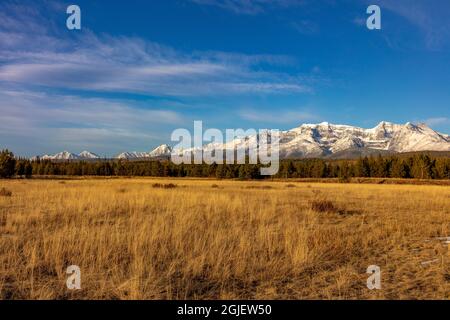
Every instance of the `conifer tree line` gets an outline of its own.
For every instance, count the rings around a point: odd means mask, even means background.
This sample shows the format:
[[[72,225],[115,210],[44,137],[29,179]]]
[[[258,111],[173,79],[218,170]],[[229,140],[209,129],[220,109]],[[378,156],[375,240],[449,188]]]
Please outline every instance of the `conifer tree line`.
[[[25,159],[16,159],[10,151],[4,149],[0,154],[0,178],[42,176],[141,176],[164,177],[206,177],[224,179],[257,179],[272,178],[259,175],[262,165],[240,164],[208,164],[196,165],[186,164],[176,165],[168,160],[140,161],[112,160],[84,161],[58,161],[42,160],[32,161]],[[335,160],[317,159],[281,160],[278,174],[271,177],[278,178],[335,178],[346,179],[356,177],[438,179],[450,179],[450,157],[438,157],[425,154],[416,154],[409,156],[385,156],[365,157],[354,160]]]

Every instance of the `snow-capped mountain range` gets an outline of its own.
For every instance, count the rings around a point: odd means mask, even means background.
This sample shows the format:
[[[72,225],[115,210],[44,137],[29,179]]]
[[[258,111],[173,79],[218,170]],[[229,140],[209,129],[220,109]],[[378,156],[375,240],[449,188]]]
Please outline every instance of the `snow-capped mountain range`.
[[[345,125],[336,125],[326,122],[316,124],[304,124],[299,127],[289,130],[280,132],[279,148],[280,158],[311,158],[315,157],[348,158],[379,153],[383,154],[425,151],[450,151],[450,136],[436,132],[423,123],[417,125],[410,123],[402,125],[385,122],[379,123],[375,128],[369,129]],[[182,154],[191,153],[195,154],[206,150],[210,155],[213,149],[222,150],[254,148],[258,146],[258,140],[267,141],[268,130],[263,131],[258,134],[241,138],[222,144],[212,143],[205,145],[201,148],[193,148],[177,152]]]
[[[306,124],[294,129],[282,132],[280,142],[280,153],[281,157],[315,157],[335,155],[349,151],[360,151],[360,153],[369,153],[372,151],[381,151],[391,153],[399,153],[425,151],[450,151],[450,136],[435,131],[424,124],[420,124],[416,125],[409,122],[403,125],[386,122],[383,121],[373,128],[367,129],[345,125],[335,125],[325,122],[318,124]]]
[[[36,159],[39,158],[43,160],[90,160],[99,159],[101,158],[97,155],[93,153],[88,151],[84,151],[79,154],[75,154],[67,151],[63,151],[54,155],[46,155],[33,157],[32,159]]]
[[[172,149],[169,145],[164,144],[160,146],[149,152],[125,152],[120,154],[115,157],[115,159],[141,159],[150,158],[167,157],[171,155]],[[101,157],[94,153],[88,151],[84,151],[78,154],[72,153],[68,151],[64,151],[53,155],[46,155],[33,157],[32,160],[40,159],[43,160],[92,160],[101,159]]]
[[[118,159],[131,159],[154,158],[168,156],[172,153],[172,148],[166,144],[162,145],[147,153],[148,152],[126,152],[122,153],[115,157]]]
[[[304,124],[299,127],[289,130],[280,132],[280,158],[293,157],[297,158],[326,157],[344,157],[350,155],[361,155],[375,153],[397,153],[427,151],[450,151],[450,136],[435,131],[424,124],[417,124],[407,123],[403,125],[386,122],[379,123],[375,128],[369,129],[345,125],[336,125],[325,122],[317,124]],[[174,150],[169,146],[164,144],[149,152],[124,152],[114,158],[121,159],[148,159],[162,157],[169,157],[172,152],[183,153],[194,153],[202,151],[210,151],[214,149],[223,149],[223,150],[248,148],[249,144],[256,147],[258,139],[265,139],[265,135],[269,134],[267,130],[259,134],[241,138],[237,138],[223,144],[211,143],[196,149]],[[93,153],[85,151],[78,155],[65,151],[52,156],[42,156],[41,159],[62,160],[85,160],[100,159]]]

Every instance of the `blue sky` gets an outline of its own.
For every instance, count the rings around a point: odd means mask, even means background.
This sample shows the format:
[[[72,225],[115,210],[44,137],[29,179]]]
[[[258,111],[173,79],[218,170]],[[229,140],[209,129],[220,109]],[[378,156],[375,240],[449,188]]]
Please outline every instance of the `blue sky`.
[[[446,0],[372,0],[259,0],[89,1],[4,1],[0,5],[0,148],[6,147],[23,156],[67,150],[77,152],[87,149],[102,155],[111,156],[123,151],[148,151],[160,144],[170,142],[170,133],[177,128],[192,128],[194,120],[203,120],[205,127],[224,128],[265,128],[288,129],[306,123],[326,121],[371,128],[383,120],[399,123],[412,122],[425,122],[438,131],[450,134],[450,2]],[[82,30],[72,32],[66,28],[66,9],[69,4],[79,4],[82,15]],[[366,8],[371,4],[380,5],[382,13],[382,30],[369,31],[366,27]]]

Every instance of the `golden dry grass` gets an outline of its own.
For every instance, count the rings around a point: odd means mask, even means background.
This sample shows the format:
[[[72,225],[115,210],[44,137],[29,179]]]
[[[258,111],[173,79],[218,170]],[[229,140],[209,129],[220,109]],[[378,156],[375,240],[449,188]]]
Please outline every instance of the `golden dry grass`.
[[[12,196],[0,197],[0,298],[7,299],[235,299],[433,299],[450,299],[450,271],[448,246],[436,237],[450,236],[450,188],[443,186],[423,186],[336,184],[158,179],[86,179],[82,180],[22,180],[0,181],[0,186],[12,191]],[[73,264],[80,266],[82,274],[81,291],[71,291],[66,288],[66,267]],[[366,286],[368,265],[379,265],[382,272],[382,289],[370,291]],[[155,188],[154,184],[166,185],[171,183],[177,186],[172,188]],[[320,201],[329,202],[325,207],[331,209],[321,211]]]

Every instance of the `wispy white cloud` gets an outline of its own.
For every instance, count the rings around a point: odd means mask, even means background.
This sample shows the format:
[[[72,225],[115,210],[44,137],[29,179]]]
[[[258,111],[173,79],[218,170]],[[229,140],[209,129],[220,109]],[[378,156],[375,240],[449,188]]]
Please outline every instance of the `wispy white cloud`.
[[[167,96],[232,95],[258,92],[263,93],[303,93],[311,91],[307,77],[294,77],[290,75],[264,71],[266,65],[293,64],[293,59],[285,56],[261,55],[249,55],[220,52],[201,52],[183,53],[166,46],[136,38],[104,35],[99,36],[88,30],[74,36],[63,36],[50,28],[38,27],[42,25],[52,25],[36,11],[25,19],[17,6],[3,6],[4,13],[8,18],[2,22],[4,27],[0,34],[1,45],[0,50],[0,81],[65,89],[76,89],[105,92],[120,92]],[[36,26],[32,34],[27,29],[17,27],[23,19],[31,26]]]
[[[51,7],[56,3],[50,0],[44,14],[35,6],[20,5],[15,2],[0,2],[0,112],[2,120],[0,124],[0,147],[13,143],[18,154],[28,155],[44,152],[53,153],[62,149],[93,148],[94,152],[111,155],[120,151],[153,147],[154,141],[167,142],[172,129],[189,121],[174,100],[188,101],[196,98],[239,97],[243,95],[292,94],[312,94],[318,81],[317,75],[286,73],[281,71],[275,72],[273,66],[296,66],[296,59],[281,55],[254,55],[224,52],[199,51],[186,53],[178,51],[170,47],[135,37],[112,36],[105,34],[99,35],[85,28],[79,33],[69,33],[53,26]],[[140,100],[147,95],[165,98],[164,103],[149,103]],[[118,93],[124,93],[128,100],[117,98]],[[256,1],[261,6],[267,1]],[[288,1],[276,5],[289,5]]]
[[[381,0],[377,2],[383,10],[385,9],[403,18],[418,29],[424,39],[424,43],[427,49],[434,50],[440,50],[450,45],[450,21],[448,17],[450,10],[450,1],[434,0],[421,1],[399,0],[394,1],[388,0]],[[368,4],[372,2],[369,0],[365,0]]]
[[[191,1],[200,5],[206,5],[218,7],[232,12],[236,14],[240,14],[253,15],[260,14],[274,8],[286,8],[299,6],[304,4],[305,0],[191,0]]]
[[[423,121],[421,122],[423,122],[430,126],[436,126],[449,125],[450,127],[450,118],[444,117],[436,117],[434,118],[429,118]]]
[[[28,137],[27,141],[35,140],[45,141],[47,146],[39,152],[51,152],[68,147],[93,148],[98,151],[114,150],[117,152],[121,150],[121,145],[136,146],[149,145],[152,140],[158,139],[163,141],[169,138],[170,128],[176,127],[182,124],[185,119],[182,115],[174,111],[154,108],[146,102],[139,103],[123,100],[111,100],[103,98],[86,98],[74,96],[9,90],[11,91],[0,91],[0,111],[2,115],[2,122],[0,126],[0,143],[5,143],[2,139],[14,140]],[[27,147],[32,150],[33,143],[29,143]]]
[[[307,111],[292,111],[278,110],[274,107],[273,111],[263,111],[252,109],[244,109],[240,110],[239,115],[242,119],[258,123],[266,123],[289,124],[297,124],[303,121],[316,121],[320,119],[320,117]]]
[[[353,23],[356,25],[360,26],[364,26],[365,28],[366,24],[366,20],[367,21],[365,17],[358,16],[353,19]]]
[[[298,32],[304,35],[314,35],[318,33],[320,29],[319,25],[315,22],[310,20],[303,20],[299,21],[295,21],[291,23],[291,26]]]

